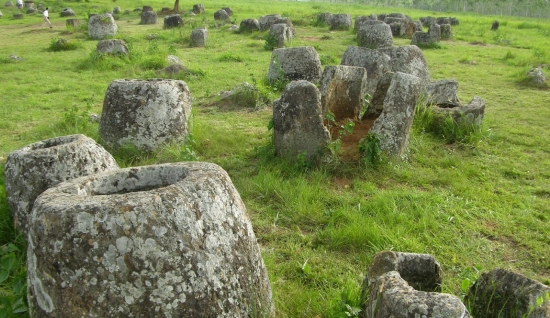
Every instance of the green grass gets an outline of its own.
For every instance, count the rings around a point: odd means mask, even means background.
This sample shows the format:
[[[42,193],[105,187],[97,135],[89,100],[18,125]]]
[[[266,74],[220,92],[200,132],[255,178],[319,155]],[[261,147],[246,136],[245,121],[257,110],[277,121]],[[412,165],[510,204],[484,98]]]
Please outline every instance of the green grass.
[[[489,30],[496,17],[451,12],[461,23],[452,30],[456,40],[444,41],[439,49],[424,49],[432,80],[455,79],[460,83],[458,95],[464,105],[477,95],[487,102],[483,132],[474,139],[445,139],[439,134],[422,128],[419,116],[404,160],[385,161],[374,166],[340,160],[316,166],[288,162],[274,157],[268,126],[273,113],[271,107],[250,103],[253,99],[277,99],[281,87],[275,90],[264,82],[272,53],[264,49],[267,32],[240,34],[215,25],[212,12],[228,4],[220,1],[205,1],[206,13],[196,17],[184,16],[185,27],[163,30],[161,25],[139,25],[139,13],[118,16],[119,38],[125,40],[131,50],[128,57],[102,56],[95,53],[97,42],[89,39],[82,28],[66,31],[65,22],[55,14],[69,5],[84,22],[93,4],[106,9],[116,5],[129,10],[150,4],[157,10],[172,3],[164,1],[101,0],[93,2],[55,2],[49,6],[54,28],[41,29],[41,16],[27,16],[22,20],[11,20],[11,8],[1,8],[5,18],[0,19],[0,94],[0,172],[8,153],[28,144],[51,137],[79,133],[98,139],[97,124],[86,121],[88,113],[100,113],[107,85],[114,79],[170,77],[156,72],[167,65],[166,56],[172,53],[180,58],[187,70],[173,77],[187,81],[193,100],[192,139],[185,145],[168,145],[157,153],[143,154],[129,147],[114,155],[122,166],[193,160],[216,162],[228,172],[247,206],[268,270],[276,303],[277,317],[346,317],[359,305],[361,281],[373,256],[384,249],[433,254],[444,269],[443,291],[463,295],[462,282],[473,277],[477,269],[489,270],[499,267],[515,270],[545,283],[550,283],[550,260],[548,253],[550,226],[550,163],[549,90],[521,85],[522,77],[529,68],[550,63],[550,21],[499,16],[499,32]],[[435,13],[425,11],[320,2],[233,1],[234,22],[277,12],[292,19],[297,33],[290,46],[315,46],[325,65],[337,65],[348,45],[357,45],[354,31],[329,31],[327,26],[315,26],[318,12],[349,13],[353,16],[404,11],[415,19]],[[5,281],[0,283],[0,296],[12,306],[23,297],[18,283],[24,270],[25,241],[13,228],[0,173],[0,246],[14,245],[18,250],[3,250],[1,258],[13,252],[16,261]],[[257,86],[258,92],[245,91],[231,106],[221,101],[217,94],[246,81]],[[194,28],[207,26],[209,34],[206,48],[190,48],[189,35]],[[75,50],[50,51],[51,40],[62,37],[77,45]],[[394,39],[395,45],[408,45],[410,39]],[[21,56],[23,60],[10,60],[9,55]],[[190,3],[181,4],[183,10],[189,10]]]

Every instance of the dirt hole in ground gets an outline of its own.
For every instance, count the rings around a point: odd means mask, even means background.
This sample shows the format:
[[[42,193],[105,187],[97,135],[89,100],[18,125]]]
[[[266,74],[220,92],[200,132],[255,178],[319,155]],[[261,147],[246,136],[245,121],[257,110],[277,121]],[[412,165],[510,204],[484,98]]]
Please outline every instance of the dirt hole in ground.
[[[345,134],[341,139],[342,143],[339,155],[343,161],[348,162],[358,161],[360,159],[360,155],[358,147],[360,140],[366,136],[372,127],[374,122],[378,117],[370,117],[362,120],[353,120],[355,125],[351,134]],[[348,119],[337,121],[335,125],[330,128],[332,140],[336,140],[338,137],[342,129],[340,127],[345,125]]]

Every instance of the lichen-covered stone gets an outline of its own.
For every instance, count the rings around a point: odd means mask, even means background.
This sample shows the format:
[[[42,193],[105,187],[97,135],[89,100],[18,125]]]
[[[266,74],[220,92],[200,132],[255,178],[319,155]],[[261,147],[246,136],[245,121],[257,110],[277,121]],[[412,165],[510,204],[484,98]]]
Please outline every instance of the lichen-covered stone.
[[[156,12],[154,11],[142,11],[141,15],[141,19],[140,24],[145,25],[157,24],[158,22],[158,16]]]
[[[383,74],[393,71],[392,70],[390,62],[391,60],[390,56],[381,51],[362,47],[353,46],[349,46],[346,50],[341,61],[341,65],[356,66],[364,67],[367,72],[367,88],[366,92],[371,96],[374,96],[379,81]]]
[[[399,72],[396,72],[393,78],[385,98],[383,110],[380,116],[376,119],[370,131],[380,137],[380,148],[390,156],[398,156],[404,153],[408,142],[418,99],[422,90],[421,80],[416,76]]]
[[[229,16],[232,16],[233,14],[233,10],[229,7],[223,7],[222,9],[227,12]]]
[[[430,76],[427,63],[423,53],[421,49],[414,45],[409,45],[405,46],[396,46],[391,48],[379,49],[390,57],[391,70],[394,72],[400,72],[412,75],[420,78],[422,87],[423,88],[430,83]]]
[[[453,39],[453,37],[452,28],[450,24],[440,24],[440,39],[443,40],[449,40]]]
[[[432,292],[417,291],[412,287],[395,271],[391,271],[382,275],[364,291],[364,294],[369,296],[362,306],[363,311],[359,314],[361,318],[410,318],[414,317],[425,318],[469,318],[470,314],[465,306],[458,297],[452,295]]]
[[[479,126],[481,125],[483,120],[485,107],[485,103],[483,99],[477,96],[475,96],[469,104],[465,105],[459,104],[458,106],[452,107],[448,104],[442,106],[434,105],[432,108],[436,120],[443,121],[450,116],[455,123],[468,125]]]
[[[193,5],[193,9],[192,10],[194,14],[201,14],[205,12],[205,8],[203,4],[195,4],[197,5]]]
[[[273,139],[276,155],[293,159],[302,154],[306,160],[313,160],[316,155],[327,145],[330,140],[330,133],[323,124],[323,120],[321,104],[321,94],[315,85],[307,81],[301,80],[292,82],[287,85],[280,98],[274,102],[273,109]]]
[[[365,287],[376,282],[377,279],[384,274],[391,271],[397,271],[401,277],[406,281],[408,285],[412,287],[416,290],[427,291],[440,291],[442,280],[442,270],[440,265],[431,254],[426,254],[406,253],[389,251],[384,251],[375,255],[369,267],[368,273],[364,283]]]
[[[70,8],[64,8],[60,13],[61,17],[76,16],[76,13]]]
[[[260,29],[259,21],[256,19],[244,19],[246,20],[242,20],[239,26],[239,31],[244,32],[250,32],[259,31]]]
[[[466,297],[466,302],[471,307],[473,317],[495,318],[506,317],[545,318],[550,317],[550,287],[520,274],[502,269],[496,269],[487,273],[483,273],[471,287]]]
[[[322,12],[317,15],[317,18],[316,23],[319,25],[327,25],[327,27],[330,23],[330,19],[332,18],[332,13],[328,12]]]
[[[90,38],[95,39],[103,39],[106,37],[110,37],[116,35],[118,27],[114,19],[111,14],[107,13],[103,14],[90,16],[88,23],[88,33]]]
[[[392,33],[392,35],[396,37],[403,36],[405,33],[407,21],[405,18],[389,17],[389,16],[384,19],[384,22],[389,25],[390,25]]]
[[[427,46],[437,44],[439,44],[441,37],[441,33],[440,26],[436,24],[431,24],[427,32],[415,32],[411,41],[411,45]]]
[[[335,120],[339,120],[347,118],[355,120],[359,117],[365,102],[364,100],[366,92],[367,74],[366,70],[362,67],[347,66],[342,65],[338,66],[327,66],[324,71],[321,78],[320,85],[321,98],[322,102],[323,114],[330,110],[334,114]]]
[[[449,24],[450,26],[450,18],[448,17],[440,17],[436,18],[436,22],[438,25]]]
[[[273,50],[267,77],[268,81],[274,81],[279,79],[296,80],[318,81],[322,72],[321,64],[319,56],[314,48],[310,46],[305,47],[281,48]]]
[[[275,24],[271,25],[269,33],[270,37],[276,39],[276,47],[280,48],[284,47],[286,42],[291,40],[292,38],[292,34],[286,24],[281,23],[279,24]]]
[[[164,29],[168,29],[173,28],[180,27],[184,26],[184,22],[181,16],[182,15],[176,14],[174,15],[169,15],[164,17]]]
[[[66,22],[66,27],[71,28],[77,28],[80,24],[80,20],[76,19],[67,19]]]
[[[193,47],[202,47],[206,46],[206,42],[208,37],[208,30],[205,28],[200,28],[192,31],[191,34],[190,38],[190,42]]]
[[[115,6],[112,11],[114,14],[118,14],[122,13],[122,10],[120,6]]]
[[[99,129],[99,135],[108,146],[116,148],[127,145],[132,145],[143,151],[152,151],[169,142],[182,142],[188,137],[188,121],[191,115],[191,98],[189,90],[185,82],[176,80],[156,80],[116,80],[110,83],[105,96]]]
[[[66,182],[48,190],[37,199],[32,216],[27,259],[30,313],[34,317],[273,317],[273,305],[268,277],[245,206],[226,172],[218,166],[210,163],[189,162],[129,168],[82,178]]]
[[[107,54],[112,54],[129,55],[129,51],[125,41],[118,39],[111,39],[107,40],[102,40],[98,42],[97,47],[96,49],[98,53]]]
[[[388,48],[393,46],[393,39],[391,27],[387,24],[383,23],[370,22],[364,21],[362,26],[359,30],[357,35],[358,45],[362,47],[366,47],[372,49],[384,48]]]
[[[152,6],[148,6],[146,5],[142,7],[141,12],[155,11],[154,10]]]
[[[69,135],[41,141],[24,147],[10,153],[7,157],[4,173],[5,186],[7,199],[15,225],[26,234],[30,215],[35,199],[45,190],[61,182],[82,176],[98,173],[104,171],[118,169],[118,165],[112,156],[92,139],[82,135]]]
[[[388,90],[394,75],[394,72],[387,72],[382,75],[379,80],[374,93],[371,98],[367,109],[366,110],[362,119],[365,119],[373,117],[378,117],[382,112],[384,108],[384,101]]]
[[[329,29],[332,30],[347,30],[351,29],[352,25],[352,19],[350,14],[333,14],[330,21]]]
[[[527,72],[527,76],[529,83],[530,84],[537,87],[543,87],[547,86],[547,79],[541,67],[537,67],[532,69]]]
[[[214,13],[214,19],[220,21],[226,21],[230,19],[230,17],[228,13],[225,10],[221,9],[215,12]]]
[[[276,21],[280,19],[282,17],[278,14],[271,14],[269,15],[261,16],[259,20],[259,23],[260,31],[264,31],[270,29],[271,25],[273,25]]]
[[[291,20],[287,17],[281,17],[274,22],[274,24],[286,24],[291,37],[293,37],[296,33],[295,29]]]
[[[384,24],[384,22],[379,20],[377,20],[376,16],[371,15],[369,16],[357,16],[355,20],[354,29],[357,30],[366,25],[380,24]]]
[[[428,84],[425,89],[425,99],[427,104],[431,104],[446,108],[460,106],[460,101],[457,96],[458,86],[458,82],[455,80],[440,80]]]

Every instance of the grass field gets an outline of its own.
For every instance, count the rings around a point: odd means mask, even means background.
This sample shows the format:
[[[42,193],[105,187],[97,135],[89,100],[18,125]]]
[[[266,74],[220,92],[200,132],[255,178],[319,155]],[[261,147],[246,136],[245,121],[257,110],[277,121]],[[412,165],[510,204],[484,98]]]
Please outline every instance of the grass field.
[[[173,1],[98,1],[88,2],[52,2],[47,4],[54,28],[41,28],[41,15],[27,15],[21,20],[11,20],[15,8],[0,8],[4,16],[0,20],[0,216],[0,240],[2,263],[0,274],[0,315],[26,315],[24,305],[25,290],[24,239],[12,226],[2,178],[6,154],[25,145],[57,136],[79,133],[98,139],[97,124],[87,122],[87,113],[100,113],[107,86],[114,79],[159,77],[156,71],[168,65],[165,57],[172,53],[180,58],[189,71],[176,77],[187,82],[193,97],[193,138],[189,145],[172,145],[152,155],[129,151],[115,154],[121,166],[192,160],[215,162],[228,172],[247,206],[268,270],[276,303],[277,317],[346,317],[355,315],[350,309],[359,305],[360,284],[375,253],[385,250],[433,254],[444,268],[443,291],[463,296],[464,288],[482,272],[501,267],[550,284],[550,91],[525,85],[525,73],[533,67],[550,63],[550,20],[470,15],[317,2],[239,1],[203,1],[207,13],[193,17],[184,15],[184,28],[163,30],[161,16],[157,25],[140,25],[138,12],[119,15],[117,38],[126,40],[132,52],[128,58],[104,58],[94,53],[98,41],[88,39],[86,31],[68,31],[58,12],[70,6],[84,22],[89,12],[102,12],[118,5],[124,10],[151,4],[155,10],[173,6]],[[263,85],[272,52],[264,49],[266,33],[239,34],[215,25],[213,11],[230,5],[235,23],[275,12],[291,18],[296,28],[296,37],[289,46],[314,46],[326,65],[338,65],[347,46],[356,44],[354,31],[333,31],[315,25],[317,12],[349,13],[353,16],[375,13],[403,12],[415,19],[428,15],[457,17],[461,24],[453,28],[455,40],[442,42],[441,49],[424,49],[432,80],[455,78],[460,84],[459,97],[465,104],[478,95],[486,101],[485,121],[478,143],[459,142],[449,143],[444,137],[426,132],[417,122],[404,160],[392,160],[375,167],[338,158],[316,166],[274,158],[267,126],[272,116],[271,106],[258,107],[221,102],[217,94],[243,82],[257,83],[268,98],[275,99],[281,93]],[[207,26],[209,35],[206,48],[193,48],[189,44],[191,29]],[[51,47],[59,37],[74,43],[74,50],[56,51]],[[501,22],[498,32],[489,31],[495,18]],[[187,12],[196,3],[182,2],[179,6]],[[411,39],[394,39],[395,45],[408,45]],[[156,34],[156,40],[147,40],[149,34]],[[20,56],[22,60],[11,60],[10,55]]]

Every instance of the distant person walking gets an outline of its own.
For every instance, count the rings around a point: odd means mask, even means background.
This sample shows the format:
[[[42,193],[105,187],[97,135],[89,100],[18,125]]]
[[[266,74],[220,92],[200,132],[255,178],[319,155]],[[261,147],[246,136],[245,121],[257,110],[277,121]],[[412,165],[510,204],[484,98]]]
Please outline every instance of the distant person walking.
[[[43,19],[44,21],[42,25],[42,29],[46,24],[47,23],[50,27],[51,29],[52,27],[52,25],[49,19],[48,7],[46,7],[46,8],[43,12]]]
[[[17,0],[16,3],[17,8],[20,10],[23,8],[23,0]]]

